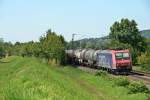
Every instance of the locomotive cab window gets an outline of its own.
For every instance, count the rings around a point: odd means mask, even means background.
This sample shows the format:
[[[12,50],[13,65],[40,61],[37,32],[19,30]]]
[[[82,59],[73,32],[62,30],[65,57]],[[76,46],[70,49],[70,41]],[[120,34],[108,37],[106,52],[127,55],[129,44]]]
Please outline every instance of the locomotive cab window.
[[[129,57],[129,53],[125,52],[118,52],[120,53],[116,53],[116,55],[115,55],[117,60],[121,60],[122,59],[126,60],[129,59],[130,55]]]
[[[129,53],[123,53],[123,59],[129,59]]]

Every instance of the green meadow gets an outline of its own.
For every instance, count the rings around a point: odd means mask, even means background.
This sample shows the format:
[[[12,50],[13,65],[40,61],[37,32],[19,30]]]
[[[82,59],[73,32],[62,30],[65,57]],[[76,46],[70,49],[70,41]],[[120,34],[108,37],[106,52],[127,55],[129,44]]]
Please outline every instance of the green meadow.
[[[135,93],[129,94],[127,88],[119,86],[116,86],[114,81],[110,78],[103,76],[98,76],[82,71],[79,69],[69,66],[54,66],[43,63],[40,59],[28,57],[21,57],[14,56],[6,58],[0,60],[0,100],[148,100],[146,94],[144,93]]]

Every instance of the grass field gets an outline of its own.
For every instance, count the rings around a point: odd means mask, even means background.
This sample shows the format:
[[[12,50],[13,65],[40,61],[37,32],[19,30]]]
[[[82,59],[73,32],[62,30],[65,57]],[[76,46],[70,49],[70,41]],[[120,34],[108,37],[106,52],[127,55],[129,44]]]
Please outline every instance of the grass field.
[[[87,73],[75,68],[67,66],[61,67],[54,67],[43,63],[39,60],[40,59],[24,57],[26,58],[12,56],[14,57],[11,57],[0,60],[0,100],[146,100],[146,95],[143,93],[132,94],[128,94],[128,92],[127,88],[115,86],[113,81],[110,80],[104,77],[97,76]]]

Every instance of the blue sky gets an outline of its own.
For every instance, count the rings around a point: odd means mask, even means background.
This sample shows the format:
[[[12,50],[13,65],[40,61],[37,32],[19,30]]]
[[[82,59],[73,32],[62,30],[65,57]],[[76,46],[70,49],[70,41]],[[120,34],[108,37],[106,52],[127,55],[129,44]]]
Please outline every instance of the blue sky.
[[[122,18],[134,19],[138,24],[138,28],[141,30],[148,29],[150,29],[150,1],[148,0],[0,0],[0,37],[4,38],[5,41],[10,41],[14,43],[14,42],[18,41],[23,42],[32,40],[37,41],[41,35],[45,33],[48,29],[51,29],[57,33],[63,35],[67,41],[71,40],[71,36],[73,32],[74,33],[81,34],[75,37],[75,39],[81,39],[80,37],[84,38],[95,37],[99,37],[103,36],[108,35],[108,34],[110,30],[110,26],[116,21],[118,21]]]

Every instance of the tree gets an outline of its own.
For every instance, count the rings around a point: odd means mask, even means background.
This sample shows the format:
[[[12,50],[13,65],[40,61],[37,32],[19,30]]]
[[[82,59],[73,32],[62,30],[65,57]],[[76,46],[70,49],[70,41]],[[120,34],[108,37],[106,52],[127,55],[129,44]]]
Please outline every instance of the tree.
[[[146,53],[142,53],[139,57],[138,55],[138,64],[140,64],[144,70],[146,70],[150,71],[150,53],[148,52],[144,52]]]
[[[48,62],[51,60],[55,59],[56,61],[56,63],[60,63],[62,64],[64,63],[64,59],[65,51],[64,53],[65,49],[64,44],[65,42],[63,37],[61,36],[57,36],[55,32],[53,32],[50,30],[48,30],[45,35],[40,38],[40,41],[42,49],[41,50],[42,56],[48,60]]]
[[[121,22],[116,22],[111,26],[110,31],[111,29],[110,36],[111,38],[117,40],[121,43],[123,43],[131,45],[133,48],[139,50],[137,51],[144,52],[145,50],[147,45],[145,41],[145,38],[141,36],[141,35],[137,27],[137,23],[133,20],[129,21],[131,20],[125,19],[121,19]]]
[[[121,19],[121,21],[120,22],[116,22],[110,27],[110,31],[111,31],[109,35],[109,37],[113,40],[115,40],[119,42],[120,43],[121,43],[131,46],[129,49],[131,50],[133,60],[133,64],[136,64],[137,63],[137,59],[138,55],[141,55],[141,52],[145,52],[147,47],[146,39],[143,37],[141,35],[137,27],[137,23],[133,20],[129,21],[131,20],[125,19]]]
[[[4,42],[3,38],[0,38],[0,58],[2,58],[3,57],[5,52],[4,47]]]
[[[121,49],[119,48],[124,49],[132,48],[131,45],[119,42],[118,40],[110,39],[112,40],[108,40],[110,41],[106,43],[106,47],[104,48],[109,49]]]
[[[5,54],[8,56],[11,56],[12,54],[12,50],[13,44],[10,42],[5,42],[4,45]]]

